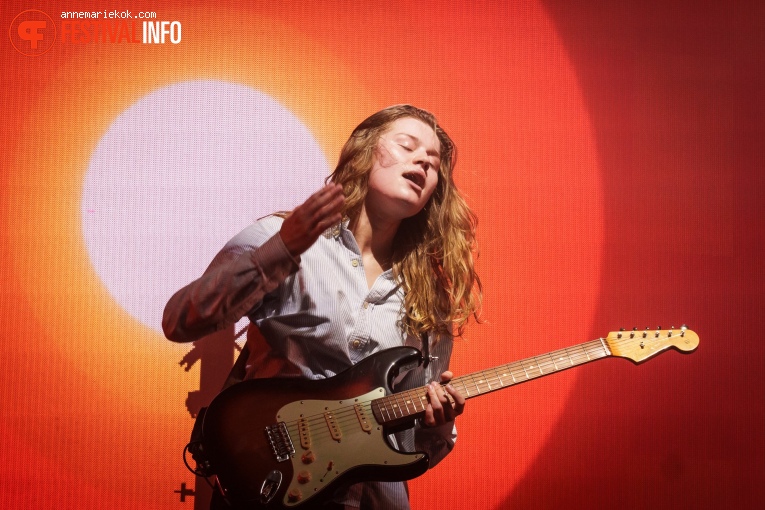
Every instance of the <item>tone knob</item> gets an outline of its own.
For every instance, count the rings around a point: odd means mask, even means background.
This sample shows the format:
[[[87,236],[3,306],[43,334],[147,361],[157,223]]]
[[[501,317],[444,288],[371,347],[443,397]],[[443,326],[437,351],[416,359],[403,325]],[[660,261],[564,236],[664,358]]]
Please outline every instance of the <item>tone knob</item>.
[[[297,479],[298,483],[305,484],[311,481],[311,473],[308,471],[300,471],[302,472],[298,473]]]
[[[301,500],[302,498],[302,494],[300,490],[296,488],[292,488],[288,493],[288,500],[291,502],[296,502]]]

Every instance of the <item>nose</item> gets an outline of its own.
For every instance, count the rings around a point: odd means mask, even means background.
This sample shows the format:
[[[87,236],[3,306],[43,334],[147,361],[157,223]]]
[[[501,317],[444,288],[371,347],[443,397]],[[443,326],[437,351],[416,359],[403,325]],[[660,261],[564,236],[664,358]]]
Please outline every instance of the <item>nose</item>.
[[[421,167],[426,171],[431,168],[431,164],[428,155],[426,151],[423,147],[418,147],[413,153],[413,163]]]

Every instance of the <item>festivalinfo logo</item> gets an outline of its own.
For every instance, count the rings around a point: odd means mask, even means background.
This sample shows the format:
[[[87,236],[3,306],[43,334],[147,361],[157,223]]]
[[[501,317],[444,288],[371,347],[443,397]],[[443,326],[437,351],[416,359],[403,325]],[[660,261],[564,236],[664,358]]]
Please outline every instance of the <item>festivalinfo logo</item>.
[[[182,25],[180,21],[157,21],[157,13],[148,11],[139,12],[110,10],[90,11],[64,11],[60,13],[58,25],[50,15],[39,10],[27,10],[18,14],[9,27],[9,36],[14,49],[27,56],[39,56],[49,51],[58,39],[63,44],[119,44],[126,43],[149,44],[180,44],[182,40]]]

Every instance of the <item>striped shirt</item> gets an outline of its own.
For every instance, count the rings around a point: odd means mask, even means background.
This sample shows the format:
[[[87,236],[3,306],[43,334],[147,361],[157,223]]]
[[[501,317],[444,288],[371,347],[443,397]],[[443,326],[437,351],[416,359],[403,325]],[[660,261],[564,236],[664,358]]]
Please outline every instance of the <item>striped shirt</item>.
[[[405,345],[422,348],[420,339],[405,334],[401,326],[404,293],[388,269],[369,288],[357,243],[346,221],[328,230],[299,258],[292,257],[278,235],[283,219],[270,215],[247,227],[226,244],[201,277],[176,293],[166,307],[163,326],[168,337],[177,341],[192,340],[229,326],[245,316],[259,327],[248,330],[248,343],[251,354],[248,360],[248,378],[298,376],[313,379],[332,377],[369,355],[388,348]],[[354,485],[337,502],[352,508],[409,509],[407,487],[401,482],[369,482]],[[429,453],[431,468],[452,449],[457,431],[450,423],[440,427],[407,429],[392,436],[390,441],[404,451],[420,450]],[[447,369],[452,347],[452,338],[446,335],[429,348],[434,360],[426,367],[418,367],[399,376],[395,385],[396,391],[420,387],[437,379]]]

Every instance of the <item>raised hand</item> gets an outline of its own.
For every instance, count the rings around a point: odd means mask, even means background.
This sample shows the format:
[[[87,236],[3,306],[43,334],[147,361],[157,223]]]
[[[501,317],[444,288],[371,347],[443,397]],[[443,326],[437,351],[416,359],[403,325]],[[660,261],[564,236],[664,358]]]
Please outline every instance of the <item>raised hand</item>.
[[[308,249],[326,229],[341,220],[341,213],[344,202],[342,186],[331,182],[313,194],[302,204],[293,210],[286,218],[280,230],[280,235],[285,246],[293,256],[297,257]]]

